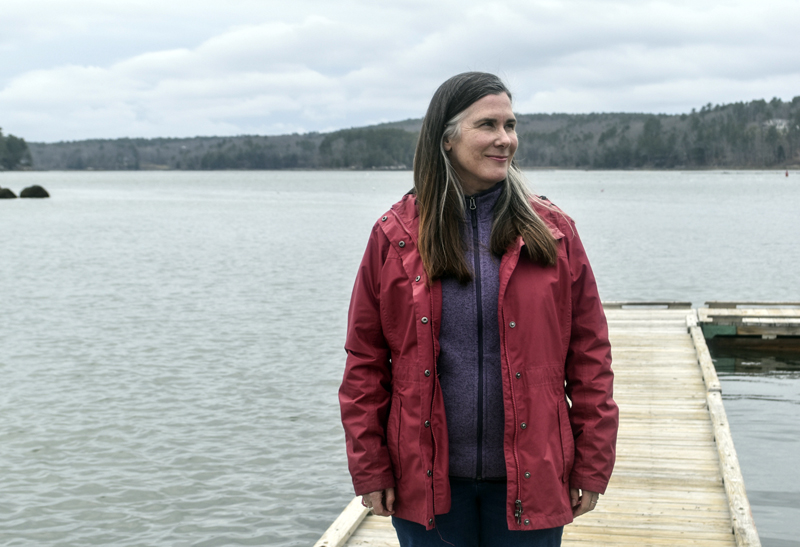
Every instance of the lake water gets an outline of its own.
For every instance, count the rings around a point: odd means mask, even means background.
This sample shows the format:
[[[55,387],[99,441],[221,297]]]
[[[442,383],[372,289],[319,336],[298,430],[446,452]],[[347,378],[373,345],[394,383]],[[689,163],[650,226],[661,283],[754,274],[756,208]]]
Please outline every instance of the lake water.
[[[723,390],[723,399],[746,485],[747,493],[764,547],[800,547],[800,475],[798,471],[797,456],[800,452],[800,355],[773,355],[749,352],[715,354],[714,359]]]
[[[18,191],[35,183],[49,189],[52,199],[0,201],[0,545],[270,545],[281,547],[312,545],[352,496],[335,393],[343,372],[345,316],[353,278],[372,223],[412,185],[409,172],[48,172],[0,174],[0,185]],[[800,175],[771,172],[608,172],[538,171],[528,173],[533,187],[575,217],[605,300],[684,300],[700,305],[707,300],[799,300]],[[799,546],[800,489],[794,456],[799,452],[800,373],[789,363],[763,371],[746,364],[722,374],[725,402],[764,547]]]

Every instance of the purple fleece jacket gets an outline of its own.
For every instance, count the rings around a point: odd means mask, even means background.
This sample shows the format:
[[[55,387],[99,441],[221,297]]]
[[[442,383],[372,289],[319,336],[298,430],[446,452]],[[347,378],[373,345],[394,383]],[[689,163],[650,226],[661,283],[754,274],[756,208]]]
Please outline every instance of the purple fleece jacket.
[[[499,274],[500,257],[491,253],[489,245],[493,219],[493,209],[505,184],[501,182],[488,190],[466,198],[466,216],[462,231],[468,247],[466,258],[474,273],[473,280],[464,286],[452,277],[442,279],[442,313],[439,339],[440,349],[438,368],[446,412],[450,451],[450,476],[483,479],[497,479],[506,477],[503,447],[504,417],[498,318]]]

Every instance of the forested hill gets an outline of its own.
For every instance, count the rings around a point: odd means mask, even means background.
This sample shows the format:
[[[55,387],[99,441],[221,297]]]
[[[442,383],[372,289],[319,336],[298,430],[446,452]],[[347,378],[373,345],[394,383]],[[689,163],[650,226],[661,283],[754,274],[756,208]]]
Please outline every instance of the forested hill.
[[[799,95],[790,102],[773,99],[723,105],[707,105],[688,114],[666,115],[619,113],[580,114],[530,114],[518,116],[519,147],[516,158],[523,167],[592,168],[780,168],[800,165],[800,99]],[[311,133],[302,135],[217,137],[93,140],[47,144],[28,143],[36,169],[102,169],[119,170],[152,169],[409,169],[412,165],[415,144],[421,121],[417,119],[326,133]]]

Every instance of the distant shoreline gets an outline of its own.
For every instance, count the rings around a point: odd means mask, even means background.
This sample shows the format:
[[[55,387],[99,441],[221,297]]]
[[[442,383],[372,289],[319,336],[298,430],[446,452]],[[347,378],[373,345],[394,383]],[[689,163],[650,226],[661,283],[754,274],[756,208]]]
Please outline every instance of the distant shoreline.
[[[142,172],[200,172],[204,173],[217,172],[360,172],[414,172],[410,169],[352,168],[294,168],[272,169],[216,169],[212,170],[204,169],[142,168],[134,170],[106,169],[46,169],[26,168],[13,170],[0,170],[0,174],[7,173],[33,173],[56,172],[75,173],[106,172],[127,172],[131,173]],[[538,166],[529,167],[525,166],[520,168],[524,171],[585,171],[608,172],[618,171],[639,172],[660,172],[675,171],[698,172],[721,171],[742,171],[746,172],[765,171],[785,172],[800,171],[800,163],[781,167],[741,167],[729,166],[679,167],[666,168],[644,167],[610,168],[582,167]]]
[[[800,95],[788,102],[777,99],[718,105],[706,105],[687,114],[600,113],[584,114],[518,114],[516,130],[520,145],[514,158],[523,169],[613,170],[618,169],[675,170],[742,169],[793,169],[800,165]],[[39,170],[102,170],[106,171],[153,170],[409,170],[412,165],[422,119],[408,120],[329,132],[272,136],[249,135],[226,137],[96,139],[53,143],[26,143],[32,161],[18,167],[30,166]]]

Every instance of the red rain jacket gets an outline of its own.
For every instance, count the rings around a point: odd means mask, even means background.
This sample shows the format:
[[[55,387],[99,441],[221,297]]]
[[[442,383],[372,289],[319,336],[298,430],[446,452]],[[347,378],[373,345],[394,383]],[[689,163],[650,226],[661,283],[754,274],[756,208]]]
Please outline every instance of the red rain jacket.
[[[614,464],[619,411],[612,397],[613,376],[607,325],[590,265],[572,221],[561,213],[533,204],[559,242],[557,264],[547,268],[532,262],[521,252],[524,242],[520,237],[501,259],[498,308],[505,421],[504,446],[507,475],[507,521],[510,530],[540,529],[564,525],[572,521],[569,487],[604,493]],[[442,294],[439,280],[429,285],[417,247],[418,217],[414,195],[407,195],[374,225],[356,279],[350,303],[346,343],[347,361],[339,396],[350,470],[357,495],[396,487],[395,516],[423,524],[430,530],[435,524],[435,515],[450,511],[448,440],[444,403],[436,371]]]

